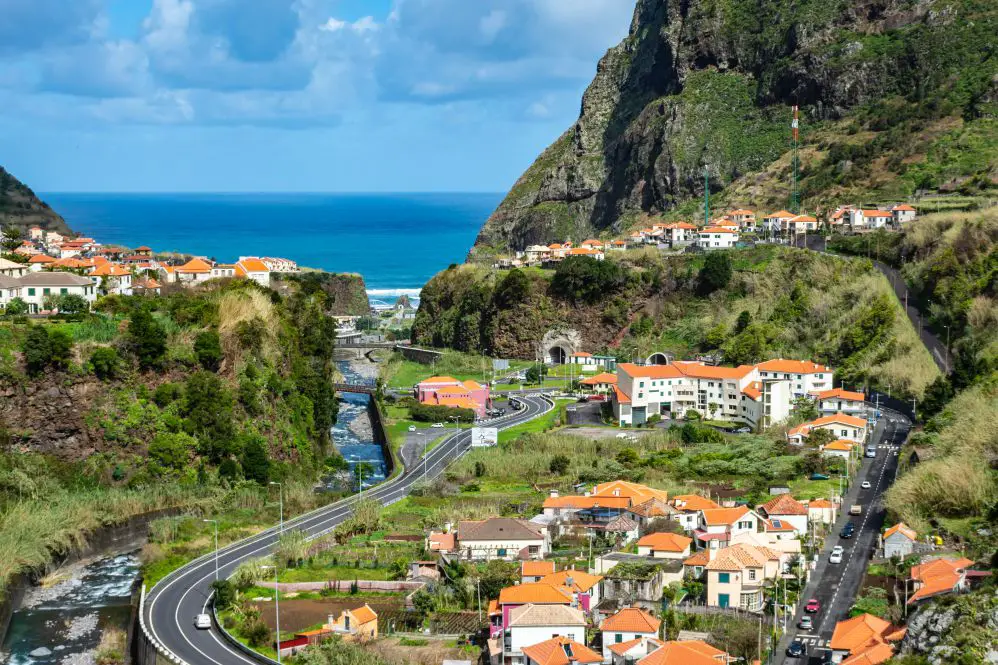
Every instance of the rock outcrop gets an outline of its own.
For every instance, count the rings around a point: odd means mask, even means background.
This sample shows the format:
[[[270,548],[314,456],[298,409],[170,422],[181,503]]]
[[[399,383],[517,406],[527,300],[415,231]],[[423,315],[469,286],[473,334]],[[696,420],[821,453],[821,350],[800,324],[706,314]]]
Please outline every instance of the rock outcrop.
[[[16,227],[21,229],[25,234],[30,227],[36,225],[44,229],[58,232],[65,235],[72,233],[63,218],[35,195],[33,191],[0,166],[0,228]]]
[[[987,45],[998,28],[998,20],[969,0],[819,0],[759,2],[755,0],[638,0],[629,35],[600,60],[595,78],[584,94],[579,120],[544,152],[517,182],[480,232],[473,253],[477,255],[569,238],[579,241],[591,234],[624,228],[641,212],[665,212],[702,195],[706,186],[714,193],[747,173],[757,172],[778,159],[790,145],[791,105],[798,105],[808,123],[840,118],[857,108],[894,98],[905,108],[939,114],[962,113],[965,118],[997,115],[998,59]]]

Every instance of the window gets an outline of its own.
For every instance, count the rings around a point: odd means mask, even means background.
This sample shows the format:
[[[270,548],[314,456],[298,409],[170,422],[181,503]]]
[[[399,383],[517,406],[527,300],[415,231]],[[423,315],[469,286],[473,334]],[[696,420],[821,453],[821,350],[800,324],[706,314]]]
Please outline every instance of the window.
[[[43,288],[43,295],[50,295],[51,291],[51,289],[46,287],[47,288]]]
[[[756,570],[754,569],[749,569],[748,572],[748,580],[751,581],[755,581],[756,579]]]
[[[31,287],[27,289],[28,293],[28,296],[35,296],[36,294],[36,289],[32,287]]]
[[[60,294],[68,294],[68,289],[66,288],[60,288]]]
[[[615,641],[615,643],[621,643],[623,640],[623,634],[621,633],[616,633],[614,637]]]
[[[730,582],[730,573],[724,572],[718,574],[718,582],[722,584],[726,584]]]
[[[501,548],[497,550],[497,556],[504,557],[506,556],[507,551],[505,548]]]

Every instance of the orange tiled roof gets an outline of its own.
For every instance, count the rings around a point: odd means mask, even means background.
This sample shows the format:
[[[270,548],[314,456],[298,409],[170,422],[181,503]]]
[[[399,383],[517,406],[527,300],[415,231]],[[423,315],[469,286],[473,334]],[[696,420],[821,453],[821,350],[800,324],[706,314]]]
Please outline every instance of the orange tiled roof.
[[[615,397],[618,403],[623,404],[630,404],[631,400],[630,396],[625,393],[615,384],[613,386]]]
[[[571,604],[572,600],[571,594],[562,588],[543,583],[537,582],[516,585],[502,589],[499,598],[499,605],[512,604],[524,604],[528,603],[541,604]]]
[[[594,488],[593,494],[598,497],[625,497],[630,498],[633,503],[638,504],[653,498],[657,498],[667,502],[668,495],[666,491],[653,488],[637,483],[620,480],[616,480],[596,485]]]
[[[629,512],[646,518],[661,517],[665,517],[677,512],[667,501],[657,498],[653,498],[630,508]]]
[[[29,264],[46,263],[52,263],[56,261],[54,258],[45,254],[34,254],[29,260]]]
[[[754,215],[754,212],[752,210],[744,209],[738,209],[730,212],[729,215]]]
[[[260,259],[254,258],[247,258],[242,260],[238,264],[247,272],[269,272],[269,268]]]
[[[640,547],[649,547],[654,551],[660,551],[682,553],[692,544],[693,539],[673,533],[659,532],[646,535],[638,540],[637,545]]]
[[[719,233],[736,234],[737,231],[728,228],[717,226],[713,227],[707,227],[701,230],[700,233]]]
[[[844,439],[838,439],[822,446],[822,450],[826,450],[842,452],[849,452],[856,446],[855,442]]]
[[[645,633],[657,634],[661,621],[638,607],[628,607],[622,609],[602,622],[600,626],[601,631]]]
[[[585,509],[592,508],[597,506],[607,508],[619,508],[621,509],[629,507],[632,500],[628,497],[586,496],[570,495],[568,496],[549,497],[544,500],[543,505],[544,508],[566,508]]]
[[[445,386],[435,390],[437,396],[468,396],[468,389],[462,386]]]
[[[718,550],[714,558],[706,566],[706,570],[727,571],[738,571],[748,568],[764,568],[768,557],[758,547],[741,543]]]
[[[585,646],[566,637],[559,636],[536,644],[522,648],[522,653],[538,665],[570,665],[574,663],[580,663],[585,664],[602,662],[602,655]]]
[[[615,374],[605,373],[601,373],[591,377],[587,377],[579,382],[583,385],[595,385],[603,383],[610,384],[617,384],[617,377]]]
[[[816,396],[820,399],[827,399],[836,398],[863,402],[865,400],[865,396],[862,392],[848,391],[841,388],[819,392]]]
[[[673,497],[672,503],[678,510],[687,511],[696,511],[721,508],[721,506],[715,502],[705,497],[695,494],[688,494],[684,495],[677,495]]]
[[[561,570],[547,575],[539,581],[553,586],[569,588],[578,593],[584,593],[589,591],[600,582],[603,578],[602,576],[592,575],[585,571],[572,569]]]
[[[555,562],[551,561],[542,561],[528,560],[521,563],[521,576],[530,577],[541,577],[555,573]]]
[[[198,258],[194,258],[176,269],[178,272],[193,273],[205,273],[210,272],[211,268],[210,264],[203,260]]]
[[[761,371],[777,372],[799,374],[807,374],[831,372],[831,368],[809,361],[803,360],[773,359],[757,364],[756,367]]]
[[[702,567],[707,565],[710,561],[710,555],[708,549],[703,549],[698,551],[683,561],[684,566],[693,566]]]
[[[780,210],[769,215],[764,216],[764,219],[775,219],[790,218],[794,217],[793,213],[785,210]]]
[[[826,499],[819,499],[821,498],[812,500],[808,504],[808,508],[832,508],[834,507],[832,503]]]
[[[362,624],[377,620],[377,615],[375,611],[366,604],[350,611],[357,623]]]
[[[897,205],[892,207],[892,211],[910,211],[914,212],[916,209],[911,206],[906,204]]]
[[[433,376],[420,382],[420,385],[427,384],[444,384],[448,383],[452,384],[456,384],[460,383],[455,378],[448,376]]]
[[[668,641],[637,662],[640,665],[716,665],[727,662],[728,658],[726,653],[700,640],[692,640],[690,641]]]
[[[746,506],[731,508],[717,508],[702,510],[706,525],[730,525],[749,513],[750,511]]]
[[[456,541],[455,534],[452,532],[447,533],[431,532],[428,538],[430,551],[437,551],[442,550],[449,551],[455,549]]]
[[[761,383],[753,381],[743,388],[741,392],[749,397],[754,400],[758,400],[762,396],[761,389]]]
[[[131,275],[130,271],[120,266],[108,263],[106,263],[95,268],[90,274],[94,276],[102,277],[107,276],[117,277]]]
[[[883,537],[885,540],[892,535],[896,533],[900,533],[913,541],[917,540],[917,533],[902,522],[900,522],[886,530]]]
[[[898,639],[904,633],[896,631],[887,620],[868,614],[862,614],[836,624],[829,646],[834,650],[849,652],[849,657],[842,661],[854,665],[876,665],[890,659],[893,654],[893,648],[886,642]]]
[[[762,505],[761,509],[765,511],[768,515],[807,515],[807,509],[804,505],[797,501],[789,494],[782,494]]]
[[[952,591],[960,581],[964,569],[973,564],[972,560],[964,558],[951,559],[947,558],[939,558],[917,566],[913,566],[911,570],[911,579],[921,582],[918,588],[909,600],[909,604],[928,597]]]

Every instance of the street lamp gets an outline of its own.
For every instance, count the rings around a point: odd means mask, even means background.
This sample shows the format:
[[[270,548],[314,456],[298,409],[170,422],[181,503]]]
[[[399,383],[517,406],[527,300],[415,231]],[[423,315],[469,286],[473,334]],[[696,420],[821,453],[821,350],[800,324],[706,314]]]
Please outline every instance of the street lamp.
[[[276,630],[277,661],[280,665],[281,660],[280,647],[280,626],[279,603],[279,596],[280,592],[279,585],[279,568],[277,554],[275,549],[274,559],[275,581],[275,608]],[[282,482],[272,481],[268,485],[275,485],[279,487],[279,513],[280,517],[279,528],[279,539],[283,532],[283,486]]]
[[[426,432],[422,430],[419,434],[422,441],[423,447],[423,470],[424,482],[426,482],[427,472],[427,465]]]
[[[212,523],[214,526],[214,534],[215,556],[214,555],[215,563],[215,581],[217,582],[219,578],[218,571],[218,521],[213,519],[203,519],[202,521],[206,523]]]
[[[947,332],[946,343],[946,371],[948,375],[950,371],[950,326],[948,323],[945,327]]]

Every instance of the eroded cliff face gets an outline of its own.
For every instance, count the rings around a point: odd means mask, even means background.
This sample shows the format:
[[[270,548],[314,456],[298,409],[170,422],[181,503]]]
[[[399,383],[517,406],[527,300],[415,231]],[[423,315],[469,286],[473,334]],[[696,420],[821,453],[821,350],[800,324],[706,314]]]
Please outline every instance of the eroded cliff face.
[[[991,48],[975,41],[993,42],[994,19],[974,0],[659,0],[638,0],[629,35],[600,60],[595,78],[583,96],[579,120],[535,160],[480,231],[474,252],[479,254],[568,238],[578,241],[591,234],[623,227],[636,213],[668,211],[688,199],[702,197],[706,179],[712,192],[773,162],[789,148],[791,105],[798,104],[807,122],[841,117],[857,107],[889,96],[929,104],[939,90],[951,89],[955,76],[971,65],[980,81],[971,95],[994,100],[998,83],[991,76],[998,68]]]

